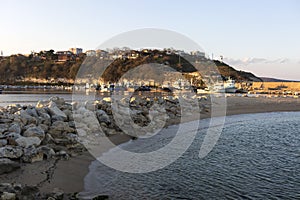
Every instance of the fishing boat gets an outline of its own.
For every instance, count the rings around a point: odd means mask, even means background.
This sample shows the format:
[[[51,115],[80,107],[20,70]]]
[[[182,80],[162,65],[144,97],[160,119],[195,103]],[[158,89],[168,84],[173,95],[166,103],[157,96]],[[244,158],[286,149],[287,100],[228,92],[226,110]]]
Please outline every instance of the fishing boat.
[[[234,80],[229,77],[227,81],[224,82],[224,88],[226,93],[236,93],[237,88],[235,86],[235,80]]]

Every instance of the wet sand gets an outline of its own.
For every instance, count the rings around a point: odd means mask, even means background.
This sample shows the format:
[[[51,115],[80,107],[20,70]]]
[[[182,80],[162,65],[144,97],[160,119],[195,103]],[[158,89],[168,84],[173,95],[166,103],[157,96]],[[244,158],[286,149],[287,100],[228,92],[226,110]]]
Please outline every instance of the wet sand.
[[[0,182],[19,183],[29,185],[38,185],[42,193],[43,192],[52,192],[56,187],[62,190],[66,193],[73,193],[82,191],[84,187],[84,178],[88,172],[90,163],[96,159],[87,152],[84,152],[80,155],[72,157],[68,160],[56,160],[44,161],[31,164],[25,164],[18,170],[9,174],[0,175]],[[285,98],[282,97],[278,98],[256,97],[244,97],[230,96],[226,98],[226,115],[232,115],[254,113],[288,111],[300,111],[300,99],[292,98],[291,97]],[[120,144],[130,140],[130,136],[122,135],[123,136],[111,137],[115,144]],[[201,119],[210,117],[210,111],[208,110],[201,113]],[[209,101],[206,101],[207,106],[210,105]],[[225,105],[217,105],[221,107]]]

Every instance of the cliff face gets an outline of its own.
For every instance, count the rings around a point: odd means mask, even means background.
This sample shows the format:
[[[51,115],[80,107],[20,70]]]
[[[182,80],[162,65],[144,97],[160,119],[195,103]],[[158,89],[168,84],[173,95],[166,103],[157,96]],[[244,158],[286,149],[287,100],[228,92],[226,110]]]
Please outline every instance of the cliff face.
[[[197,71],[195,68],[188,60],[193,62],[197,60],[197,65],[201,72],[208,72],[212,66],[217,66],[218,69],[223,78],[231,76],[230,77],[238,81],[262,81],[261,79],[250,73],[236,70],[232,67],[224,63],[209,60],[203,57],[199,58],[196,58],[189,55],[183,57],[176,54],[168,54],[162,51],[154,50],[145,54],[140,53],[140,56],[134,59],[122,58],[117,59],[112,62],[106,59],[101,59],[98,57],[88,57],[84,54],[79,55],[73,60],[62,62],[58,62],[54,54],[43,56],[34,56],[14,55],[7,57],[0,57],[0,84],[15,84],[22,83],[29,78],[50,79],[58,80],[59,79],[75,79],[76,76],[79,69],[86,74],[88,73],[93,74],[102,74],[102,80],[115,82],[126,73],[131,70],[136,69],[135,73],[138,73],[141,78],[146,79],[157,77],[162,74],[162,70],[174,71],[185,74]],[[99,65],[108,65],[103,74],[99,68]],[[140,66],[145,65],[143,69],[138,70],[138,66]],[[83,69],[79,68],[84,65]]]

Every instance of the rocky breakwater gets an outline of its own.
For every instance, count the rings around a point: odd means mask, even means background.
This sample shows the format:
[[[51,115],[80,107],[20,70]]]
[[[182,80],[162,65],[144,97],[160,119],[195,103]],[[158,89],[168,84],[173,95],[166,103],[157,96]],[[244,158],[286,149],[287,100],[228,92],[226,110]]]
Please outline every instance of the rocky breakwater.
[[[73,153],[79,150],[80,144],[77,140],[77,135],[74,123],[72,125],[72,119],[71,104],[67,104],[63,99],[57,98],[52,98],[48,101],[38,102],[36,106],[30,106],[12,105],[5,108],[0,108],[0,167],[9,163],[13,166],[17,166],[16,162],[32,163],[35,162],[48,159],[62,157],[66,158]]]
[[[202,101],[207,101],[207,97],[200,97],[194,96],[193,98],[181,97],[187,100],[181,102],[180,98],[168,97],[156,97],[152,98],[140,96],[136,96],[128,98],[105,98],[99,101],[76,102],[70,103],[65,102],[63,98],[53,97],[45,101],[39,101],[35,106],[27,105],[11,105],[4,108],[0,107],[0,174],[8,173],[18,169],[25,163],[32,163],[45,160],[54,159],[67,159],[71,156],[75,156],[79,153],[86,150],[86,144],[95,142],[97,137],[126,134],[137,137],[175,123],[179,123],[184,112],[184,116],[193,116],[196,107],[203,112],[210,112]]]

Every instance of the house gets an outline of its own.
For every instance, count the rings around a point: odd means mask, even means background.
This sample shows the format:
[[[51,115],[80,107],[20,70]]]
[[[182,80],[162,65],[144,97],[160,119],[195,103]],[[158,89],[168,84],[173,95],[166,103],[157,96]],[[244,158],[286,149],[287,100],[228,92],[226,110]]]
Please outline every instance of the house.
[[[60,62],[64,62],[72,60],[74,60],[74,54],[70,51],[59,51],[55,53],[58,55],[58,61]]]
[[[108,52],[104,50],[99,49],[97,50],[96,51],[96,56],[100,58],[101,59],[107,59],[109,54]]]
[[[196,51],[192,51],[189,53],[193,56],[200,57],[205,57],[205,53],[204,52]]]
[[[85,52],[87,56],[94,57],[97,55],[95,50],[89,50]]]
[[[83,49],[81,48],[70,48],[69,51],[71,52],[75,55],[79,55],[79,54],[83,53]]]

